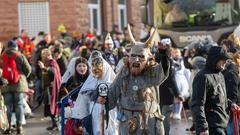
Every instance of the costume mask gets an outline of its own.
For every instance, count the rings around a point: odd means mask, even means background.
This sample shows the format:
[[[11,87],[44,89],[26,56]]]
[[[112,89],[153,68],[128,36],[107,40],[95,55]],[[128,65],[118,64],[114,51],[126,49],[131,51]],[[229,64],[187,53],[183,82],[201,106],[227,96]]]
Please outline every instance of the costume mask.
[[[103,62],[102,58],[98,57],[97,57],[93,59],[92,60],[92,64],[91,62],[92,66],[92,72],[94,76],[94,77],[98,79],[102,77],[103,73]]]
[[[130,53],[129,62],[130,67],[130,71],[133,75],[137,75],[141,74],[141,72],[145,69],[147,62],[148,55],[150,52],[151,51],[147,51],[146,48],[141,47],[143,46],[137,45],[139,46],[134,46],[131,51]]]
[[[130,52],[129,59],[129,65],[130,71],[132,75],[140,75],[144,70],[145,69],[148,62],[148,60],[152,55],[150,49],[153,44],[152,42],[153,38],[156,33],[156,30],[152,33],[149,39],[144,43],[140,42],[136,42],[132,35],[129,24],[128,27],[129,35],[132,41],[133,45]]]

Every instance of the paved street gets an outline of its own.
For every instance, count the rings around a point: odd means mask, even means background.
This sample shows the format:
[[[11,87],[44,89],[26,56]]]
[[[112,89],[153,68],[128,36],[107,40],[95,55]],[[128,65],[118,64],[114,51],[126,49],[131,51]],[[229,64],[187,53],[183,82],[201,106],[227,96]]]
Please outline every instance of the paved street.
[[[185,129],[190,127],[192,123],[191,124],[191,120],[185,121],[187,120],[184,119],[180,120],[172,120],[171,122],[171,126],[170,135],[193,135],[193,133],[186,131],[185,130]]]
[[[27,120],[27,125],[24,126],[24,135],[60,135],[60,132],[55,131],[53,132],[48,132],[45,128],[51,125],[50,119],[44,118],[42,116],[42,110],[43,109],[39,108],[36,113],[36,114],[35,118],[32,118]],[[170,135],[192,135],[188,132],[184,130],[189,127],[190,127],[191,123],[191,121],[186,121],[186,120],[182,118],[182,120],[172,120],[171,123],[172,126],[171,127]]]

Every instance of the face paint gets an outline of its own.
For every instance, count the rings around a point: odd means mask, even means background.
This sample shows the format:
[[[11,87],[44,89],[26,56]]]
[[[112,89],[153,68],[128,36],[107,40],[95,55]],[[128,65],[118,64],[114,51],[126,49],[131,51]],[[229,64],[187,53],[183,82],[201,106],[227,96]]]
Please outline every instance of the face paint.
[[[103,60],[100,58],[98,57],[92,60],[92,72],[94,76],[94,77],[98,79],[102,77],[103,73]]]
[[[141,74],[144,70],[146,67],[148,60],[151,55],[151,53],[150,48],[151,48],[153,44],[152,42],[156,34],[157,35],[158,35],[157,30],[158,29],[154,29],[152,34],[150,36],[148,40],[144,43],[140,42],[136,42],[132,34],[131,29],[129,24],[128,26],[128,30],[129,36],[131,40],[133,46],[132,46],[129,57],[129,64],[130,72],[131,74],[136,76]]]
[[[131,51],[129,60],[130,68],[130,72],[134,75],[140,75],[145,68],[147,63],[148,54],[148,50],[147,48],[143,48],[143,47],[139,45],[140,46],[134,46]]]

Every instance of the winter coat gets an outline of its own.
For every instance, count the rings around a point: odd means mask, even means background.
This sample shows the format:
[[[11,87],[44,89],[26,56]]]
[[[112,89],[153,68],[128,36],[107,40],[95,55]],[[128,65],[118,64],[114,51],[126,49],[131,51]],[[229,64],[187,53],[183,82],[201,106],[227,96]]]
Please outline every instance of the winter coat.
[[[131,134],[127,131],[129,131],[128,124],[133,118],[135,119],[136,129],[132,134],[137,135],[147,134],[150,135],[164,135],[162,122],[163,118],[160,111],[159,100],[158,95],[159,97],[159,92],[157,88],[167,77],[169,73],[168,71],[169,65],[168,59],[161,59],[161,63],[154,66],[144,71],[141,75],[135,76],[132,75],[127,67],[123,67],[121,71],[120,71],[111,85],[109,89],[108,98],[108,103],[110,110],[118,105],[119,109],[124,113],[125,121],[121,121],[119,125],[119,129],[120,134],[126,135]]]
[[[232,101],[232,102],[238,104],[236,105],[240,105],[240,79],[238,75],[238,70],[235,64],[231,62],[232,63],[229,63],[226,67],[226,68],[223,72],[224,77],[225,79],[227,95],[228,99]]]
[[[19,82],[15,84],[9,84],[2,88],[2,93],[13,92],[26,92],[28,91],[28,87],[27,76],[28,78],[31,72],[31,67],[29,63],[24,55],[17,51],[13,48],[10,48],[5,52],[7,57],[11,57],[16,53],[18,52],[19,54],[15,60],[16,61],[17,69],[18,70],[20,75]]]
[[[176,97],[180,95],[177,85],[175,77],[175,71],[173,63],[173,61],[174,60],[170,59],[170,64],[169,75],[165,81],[159,86],[160,104],[161,108],[164,105],[172,105],[174,102],[174,97]],[[160,63],[163,56],[162,57],[161,53],[156,53],[155,56],[156,62]]]
[[[62,54],[61,58],[60,58],[57,60],[56,61],[58,64],[60,69],[61,75],[62,77],[67,69],[68,62],[66,57],[63,55]]]
[[[176,97],[180,95],[179,90],[177,86],[176,80],[175,77],[175,70],[173,65],[171,61],[170,63],[171,67],[169,71],[169,75],[168,78],[159,86],[160,104],[161,108],[164,105],[170,105],[174,104],[174,97]]]
[[[213,47],[212,49],[211,47],[209,54],[206,64],[205,68],[199,72],[198,73],[195,77],[193,83],[193,91],[191,105],[191,110],[194,118],[196,122],[196,131],[197,135],[204,131],[209,129],[210,128],[215,128],[219,127],[222,128],[226,128],[229,118],[228,113],[228,109],[226,91],[225,82],[224,77],[220,70],[216,68],[216,65],[219,60],[224,58],[226,54],[226,52],[220,47]]]

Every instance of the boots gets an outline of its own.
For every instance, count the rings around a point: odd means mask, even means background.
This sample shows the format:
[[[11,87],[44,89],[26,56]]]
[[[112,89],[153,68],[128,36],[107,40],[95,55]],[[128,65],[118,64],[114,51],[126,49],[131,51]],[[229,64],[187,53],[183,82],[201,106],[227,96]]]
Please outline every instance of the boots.
[[[17,134],[23,134],[23,129],[22,125],[18,125],[20,126],[17,126]]]
[[[52,124],[52,126],[46,128],[47,130],[51,130],[58,131],[60,130],[59,122],[58,121],[58,117],[56,116],[51,116]]]

